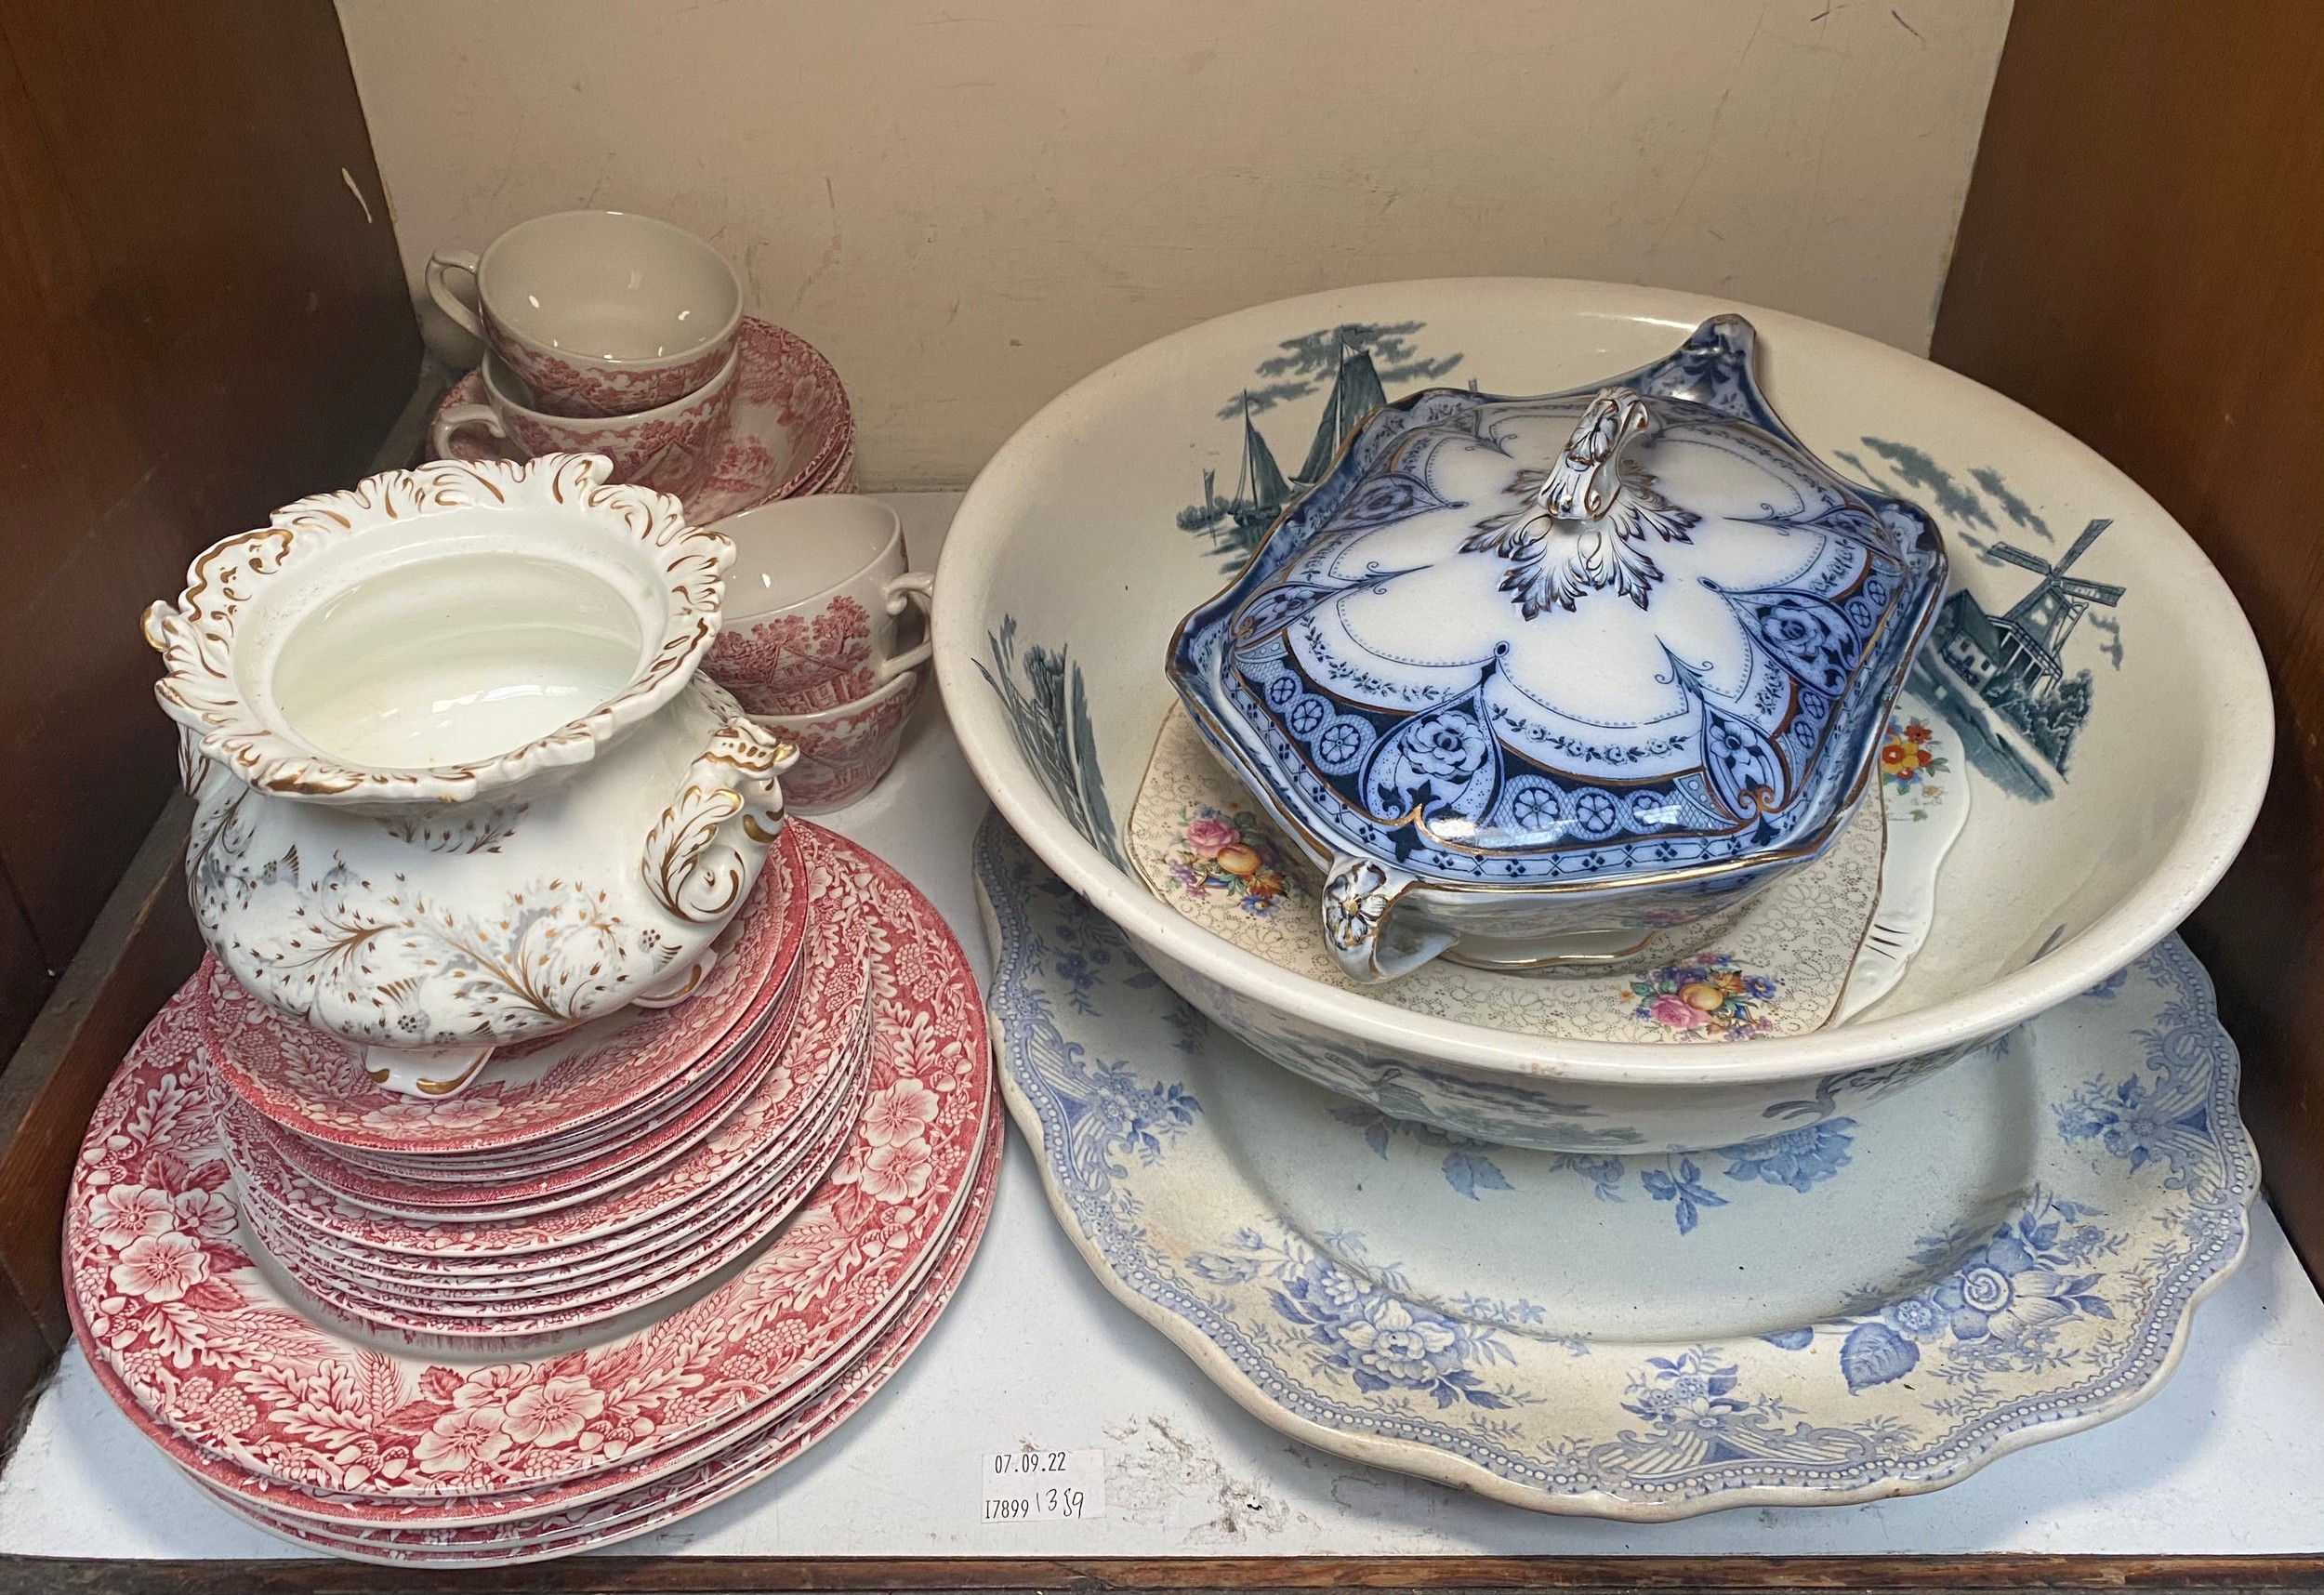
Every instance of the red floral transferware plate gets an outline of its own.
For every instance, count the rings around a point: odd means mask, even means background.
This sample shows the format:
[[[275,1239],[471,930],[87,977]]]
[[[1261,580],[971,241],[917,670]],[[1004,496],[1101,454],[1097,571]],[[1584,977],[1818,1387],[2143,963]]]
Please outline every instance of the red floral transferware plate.
[[[419,1257],[347,1237],[329,1227],[367,1228],[390,1239],[441,1239],[444,1225],[399,1221],[338,1201],[263,1152],[253,1161],[237,1140],[238,1113],[225,1115],[225,1149],[238,1195],[271,1248],[304,1276],[303,1258],[320,1260],[326,1272],[400,1293],[515,1293],[574,1285],[704,1237],[739,1202],[766,1194],[862,1109],[870,1028],[835,1007],[817,1005],[815,1023],[794,1028],[781,1061],[752,1096],[681,1161],[642,1183],[649,1202],[637,1201],[638,1186],[622,1186],[593,1205],[525,1219],[455,1226],[478,1243],[548,1242],[516,1251],[444,1251]],[[812,998],[847,985],[838,978],[806,982]],[[867,974],[855,969],[855,996],[867,991]],[[549,1242],[578,1230],[576,1242]]]
[[[501,1259],[482,1259],[482,1265],[464,1272],[438,1259],[436,1272],[392,1271],[381,1267],[379,1253],[354,1251],[296,1230],[260,1205],[247,1205],[245,1214],[270,1251],[302,1283],[314,1273],[349,1297],[448,1308],[456,1304],[529,1300],[634,1275],[638,1271],[710,1246],[727,1227],[764,1207],[787,1215],[815,1189],[844,1145],[868,1095],[868,1075],[855,1068],[845,1093],[814,1113],[812,1126],[776,1161],[753,1158],[748,1173],[735,1176],[687,1205],[681,1222],[634,1241],[617,1235],[603,1250],[584,1252],[549,1270],[511,1271]],[[234,1194],[247,1196],[238,1182]]]
[[[558,1235],[560,1224],[589,1231],[617,1219],[621,1227],[569,1243],[510,1253],[446,1252],[423,1256],[390,1251],[318,1228],[301,1217],[309,1209],[262,1194],[253,1201],[251,1178],[238,1174],[237,1189],[272,1251],[284,1256],[283,1237],[299,1257],[328,1259],[330,1271],[360,1276],[388,1290],[440,1294],[453,1290],[513,1293],[581,1284],[696,1240],[742,1204],[769,1199],[768,1192],[786,1187],[797,1167],[812,1159],[823,1138],[845,1132],[867,1093],[866,1045],[852,1056],[838,1044],[831,1048],[845,1065],[829,1069],[836,1090],[820,1091],[821,1101],[804,1103],[797,1118],[778,1118],[747,1103],[686,1162],[651,1181],[642,1201],[625,1189],[607,1203],[605,1211],[567,1209],[540,1219],[461,1227],[502,1243],[527,1234]],[[301,1198],[329,1210],[327,1193],[308,1191]],[[649,1201],[656,1205],[642,1219],[636,1215]]]
[[[699,1470],[813,1405],[903,1322],[919,1312],[926,1296],[947,1297],[986,1221],[1005,1137],[1005,1115],[996,1109],[980,1141],[976,1171],[963,1181],[934,1241],[905,1279],[864,1320],[853,1335],[775,1401],[701,1433],[680,1446],[593,1474],[538,1488],[500,1494],[392,1503],[261,1480],[175,1437],[152,1435],[174,1461],[204,1482],[301,1527],[353,1537],[412,1533],[423,1537],[523,1536],[553,1531],[588,1507],[592,1522],[633,1513],[652,1484]],[[105,1388],[120,1401],[118,1384],[100,1373]]]
[[[263,1139],[287,1165],[352,1205],[407,1219],[476,1221],[530,1217],[587,1202],[667,1165],[696,1144],[752,1093],[783,1055],[783,1031],[762,1022],[738,1043],[721,1048],[720,1062],[668,1113],[656,1114],[576,1163],[499,1180],[431,1181],[380,1173],[356,1165],[275,1126],[237,1101],[227,1108],[235,1144]],[[796,1016],[793,1003],[782,1002],[770,1018],[785,1026]]]
[[[852,1334],[776,1400],[702,1432],[677,1447],[546,1486],[489,1495],[388,1502],[263,1479],[144,1420],[114,1375],[96,1363],[99,1382],[174,1462],[213,1489],[246,1497],[238,1505],[288,1517],[296,1527],[365,1537],[384,1524],[392,1533],[418,1530],[425,1537],[460,1529],[494,1534],[552,1518],[570,1522],[578,1509],[620,1497],[645,1498],[645,1485],[737,1452],[742,1443],[819,1401],[826,1388],[866,1360],[867,1349],[889,1338],[899,1319],[921,1312],[928,1296],[947,1297],[986,1219],[1005,1131],[1002,1114],[990,1113],[975,1175],[962,1183],[932,1245]],[[535,1366],[551,1380],[560,1371],[548,1358]],[[592,1510],[588,1522],[601,1526],[603,1513]]]
[[[842,382],[824,356],[794,333],[758,318],[746,317],[741,324],[736,391],[724,440],[706,484],[681,498],[689,521],[702,526],[773,500],[812,493],[849,490],[844,480],[852,467],[855,428]],[[468,460],[518,457],[478,428],[466,428],[450,439],[453,457]],[[472,371],[454,385],[438,406],[438,415],[452,406],[487,402],[481,373]]]
[[[112,1369],[131,1395],[130,1415],[261,1477],[376,1499],[384,1519],[404,1501],[544,1487],[657,1455],[767,1404],[828,1359],[932,1249],[974,1167],[993,1094],[983,1011],[965,956],[936,911],[883,863],[836,837],[806,868],[810,897],[865,895],[879,909],[871,935],[878,1034],[870,1061],[872,1093],[855,1136],[814,1199],[736,1277],[650,1326],[560,1355],[467,1368],[363,1348],[292,1312],[252,1260],[242,1211],[230,1196],[218,1122],[224,1082],[202,1061],[185,994],[172,1001],[132,1050],[94,1115],[69,1196],[65,1239],[68,1298],[90,1357]]]
[[[702,1096],[733,1085],[733,1074],[706,1059],[698,1077],[584,1128],[579,1134],[562,1134],[511,1148],[478,1153],[398,1154],[342,1146],[327,1146],[286,1131],[275,1139],[294,1140],[332,1160],[330,1167],[349,1166],[376,1175],[410,1182],[412,1191],[465,1190],[554,1175],[581,1164],[591,1164],[694,1107]],[[795,969],[772,1008],[762,1012],[755,998],[750,1007],[756,1018],[723,1040],[714,1059],[740,1063],[764,1037],[782,1034],[800,983]],[[816,929],[811,923],[801,944],[802,952],[812,944]]]
[[[417,1155],[503,1149],[579,1133],[624,1111],[644,1109],[723,1059],[726,1041],[783,995],[805,937],[809,894],[795,889],[800,872],[799,822],[788,821],[769,866],[720,943],[720,956],[696,994],[674,1007],[656,1010],[625,1009],[557,1036],[495,1054],[480,1081],[456,1096],[430,1101],[381,1090],[363,1072],[356,1050],[328,1034],[286,1018],[250,995],[222,969],[210,963],[202,1026],[206,1053],[237,1095],[284,1127],[326,1144]]]
[[[867,1088],[852,1093],[848,1103],[856,1113],[833,1113],[794,1164],[746,1198],[723,1199],[719,1214],[681,1234],[614,1259],[599,1276],[580,1281],[506,1284],[463,1294],[407,1281],[349,1283],[346,1273],[327,1274],[327,1285],[313,1272],[327,1262],[289,1264],[277,1233],[253,1213],[251,1225],[277,1263],[292,1270],[297,1286],[330,1314],[413,1346],[467,1355],[478,1350],[464,1338],[488,1334],[502,1338],[501,1351],[515,1350],[514,1336],[534,1338],[646,1309],[707,1277],[766,1237],[817,1190],[853,1132],[853,1120],[869,1093]],[[589,1317],[540,1321],[599,1307]],[[462,1314],[499,1314],[482,1323]],[[441,1331],[433,1326],[442,1317],[452,1325]]]
[[[166,1454],[220,1503],[284,1537],[365,1561],[450,1565],[528,1561],[576,1551],[643,1534],[729,1496],[793,1460],[868,1401],[925,1338],[964,1278],[989,1219],[1005,1133],[1001,1115],[992,1116],[977,1173],[933,1267],[893,1299],[859,1342],[800,1387],[798,1400],[783,1410],[756,1413],[667,1460],[670,1465],[616,1490],[589,1492],[625,1469],[548,1491],[468,1501],[410,1503],[385,1527],[333,1514],[326,1498],[302,1489],[264,1484],[173,1436],[154,1435]],[[118,1402],[125,1398],[117,1381],[100,1366],[99,1380]]]
[[[530,1347],[546,1351],[554,1336],[649,1309],[714,1274],[772,1234],[817,1188],[851,1139],[868,1094],[868,1072],[858,1071],[857,1114],[834,1115],[799,1158],[756,1201],[722,1205],[717,1216],[588,1280],[489,1286],[482,1294],[347,1273],[314,1254],[300,1251],[256,1207],[244,1208],[252,1230],[296,1285],[330,1315],[390,1339],[403,1336],[410,1346],[474,1354],[474,1340],[492,1338],[495,1354]],[[858,1052],[867,1035],[851,1039]]]
[[[374,1501],[260,1481],[176,1439],[162,1440],[164,1452],[206,1485],[293,1527],[349,1539],[466,1547],[568,1534],[579,1522],[598,1529],[651,1511],[679,1486],[757,1449],[823,1404],[915,1322],[927,1328],[958,1283],[988,1219],[1005,1138],[1005,1115],[996,1111],[981,1140],[978,1164],[918,1269],[865,1322],[852,1339],[786,1392],[785,1397],[654,1457],[545,1488],[500,1495],[398,1503],[390,1512]],[[99,1376],[118,1400],[117,1386]]]
[[[313,1245],[347,1254],[367,1268],[450,1276],[572,1268],[661,1237],[689,1225],[702,1204],[733,1180],[758,1180],[796,1155],[818,1101],[851,1090],[861,1061],[850,1059],[842,1043],[857,1018],[837,993],[863,989],[866,963],[861,951],[874,917],[870,904],[836,891],[818,900],[799,1011],[812,1020],[791,1027],[786,1061],[733,1115],[682,1158],[643,1180],[618,1189],[604,1200],[523,1219],[469,1222],[409,1220],[356,1206],[295,1172],[264,1143],[236,1137],[241,1115],[221,1114],[227,1151],[252,1208],[271,1219],[284,1219]],[[830,839],[820,832],[812,835],[802,855],[813,860]]]
[[[860,1409],[918,1349],[953,1298],[979,1246],[989,1219],[1002,1145],[1002,1126],[997,1116],[974,1189],[939,1265],[865,1348],[793,1411],[750,1425],[747,1431],[703,1459],[612,1497],[515,1520],[483,1524],[343,1529],[265,1509],[284,1505],[281,1495],[242,1499],[201,1479],[214,1497],[276,1534],[350,1558],[406,1565],[476,1566],[532,1562],[580,1552],[652,1532],[727,1498],[793,1462]]]

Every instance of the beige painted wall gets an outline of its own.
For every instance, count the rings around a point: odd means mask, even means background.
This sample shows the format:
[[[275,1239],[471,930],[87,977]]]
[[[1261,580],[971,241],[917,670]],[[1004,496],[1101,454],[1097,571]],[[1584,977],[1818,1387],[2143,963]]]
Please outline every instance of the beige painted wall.
[[[414,289],[432,248],[482,244],[527,215],[587,204],[648,210],[709,237],[743,270],[752,308],[816,341],[847,379],[861,425],[860,476],[873,487],[959,484],[1025,416],[1081,375],[1151,338],[1226,310],[1331,285],[1414,276],[1518,273],[1632,281],[1736,296],[1924,350],[2008,15],[2009,0],[339,0],[340,14]]]

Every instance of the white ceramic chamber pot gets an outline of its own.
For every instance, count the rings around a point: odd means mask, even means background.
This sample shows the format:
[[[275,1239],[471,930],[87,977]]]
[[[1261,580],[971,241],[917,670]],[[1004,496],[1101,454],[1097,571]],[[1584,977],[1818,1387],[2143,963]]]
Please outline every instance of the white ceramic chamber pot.
[[[740,358],[739,344],[709,382],[667,404],[629,415],[566,416],[545,413],[528,402],[535,396],[495,353],[488,352],[482,365],[487,402],[449,406],[437,416],[431,431],[432,453],[438,459],[455,456],[454,439],[464,427],[478,426],[528,457],[558,453],[597,453],[610,459],[614,482],[633,482],[683,497],[700,488],[712,473],[727,440]]]
[[[735,562],[728,577],[724,626],[710,652],[707,668],[753,715],[808,716],[856,703],[930,659],[929,642],[905,645],[900,621],[907,611],[931,602],[933,574],[907,572],[900,521],[890,507],[849,494],[781,500],[715,523],[735,547]]]
[[[180,728],[185,780],[198,805],[187,852],[190,897],[210,951],[244,986],[279,1010],[363,1047],[374,1080],[403,1091],[444,1096],[467,1084],[493,1046],[563,1030],[637,1001],[682,994],[747,893],[782,821],[778,774],[795,755],[695,670],[717,623],[727,540],[686,522],[674,498],[607,481],[601,456],[556,455],[525,464],[440,462],[296,503],[196,558],[183,596],[148,610],[145,633],[165,660],[156,694]]]
[[[536,217],[504,232],[482,253],[441,249],[427,263],[426,281],[430,297],[455,323],[484,341],[530,389],[540,410],[569,415],[615,415],[656,408],[693,391],[715,376],[733,350],[744,310],[741,285],[731,267],[707,243],[670,224],[632,213],[584,210]],[[455,291],[454,277],[467,278],[475,305]]]

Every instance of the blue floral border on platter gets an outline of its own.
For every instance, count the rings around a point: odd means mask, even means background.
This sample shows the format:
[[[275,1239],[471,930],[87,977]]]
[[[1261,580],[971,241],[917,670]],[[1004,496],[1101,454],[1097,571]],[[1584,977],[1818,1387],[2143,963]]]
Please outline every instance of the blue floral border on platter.
[[[1472,1486],[1538,1509],[1658,1520],[1742,1505],[1865,1500],[1937,1487],[2050,1430],[2067,1433],[2132,1406],[2166,1376],[2182,1347],[2193,1305],[2242,1256],[2259,1167],[2237,1110],[2238,1059],[2217,1022],[2208,975],[2174,938],[2139,962],[2171,995],[2154,1030],[2140,1032],[2145,1070],[2089,1084],[2052,1109],[2058,1135],[2143,1168],[2151,1163],[2161,1189],[2185,1197],[2170,1226],[2185,1242],[2102,1364],[2065,1383],[2004,1399],[1934,1380],[1922,1408],[1941,1428],[1926,1439],[1883,1417],[1848,1427],[1804,1421],[1799,1409],[1738,1389],[1734,1359],[1714,1345],[1642,1359],[1620,1413],[1637,1421],[1605,1438],[1519,1447],[1516,1429],[1496,1414],[1507,1401],[1447,1381],[1435,1390],[1437,1415],[1393,1411],[1326,1390],[1236,1318],[1230,1300],[1153,1244],[1122,1159],[1157,1162],[1202,1108],[1180,1085],[1145,1082],[1066,1038],[1037,980],[1053,958],[1078,1010],[1093,985],[1156,983],[1117,929],[1046,872],[996,814],[978,837],[975,875],[996,943],[988,1000],[1010,1106],[1036,1146],[1055,1205],[1071,1214],[1082,1246],[1146,1316],[1184,1343],[1198,1337],[1266,1402],[1302,1426],[1412,1447],[1423,1455],[1365,1458]],[[1837,1340],[1848,1394],[1896,1380],[1921,1356],[1983,1333],[1974,1298],[1983,1277],[2040,1269],[2046,1311],[2117,1317],[2075,1271],[2069,1245],[2090,1211],[2058,1193],[2035,1191],[1979,1246],[1963,1242],[1951,1275],[1900,1303],[1866,1302],[1857,1315],[1763,1338],[1766,1347],[1797,1351],[1826,1335]],[[1027,919],[1030,892],[1054,895],[1067,916],[1050,947]]]

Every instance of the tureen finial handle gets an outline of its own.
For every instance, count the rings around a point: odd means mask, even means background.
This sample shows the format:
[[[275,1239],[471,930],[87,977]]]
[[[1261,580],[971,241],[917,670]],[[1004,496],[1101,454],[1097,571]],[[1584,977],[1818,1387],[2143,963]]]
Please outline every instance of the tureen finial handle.
[[[1602,389],[1590,404],[1536,495],[1538,505],[1554,519],[1593,521],[1606,517],[1621,491],[1620,464],[1627,448],[1654,431],[1658,424],[1646,400],[1633,389],[1617,387]]]

